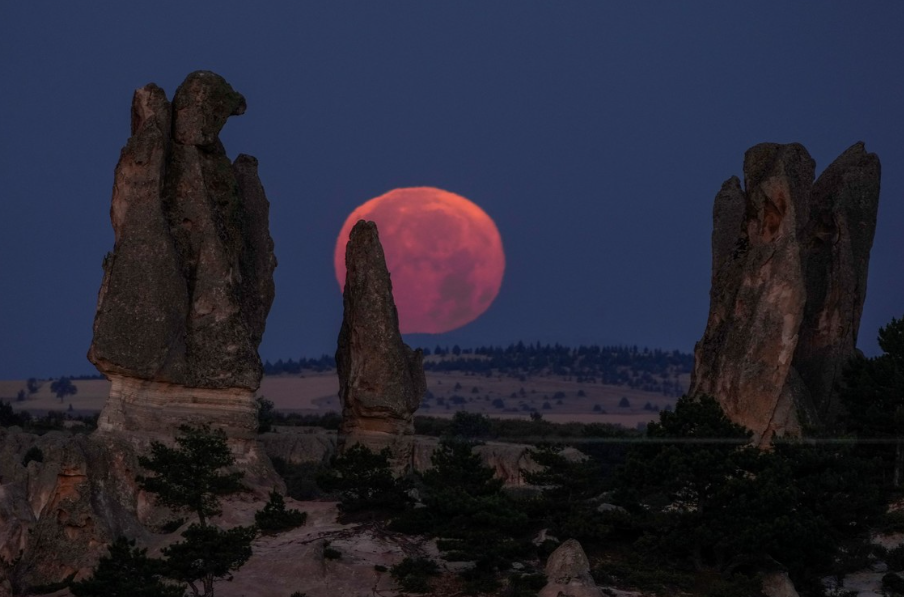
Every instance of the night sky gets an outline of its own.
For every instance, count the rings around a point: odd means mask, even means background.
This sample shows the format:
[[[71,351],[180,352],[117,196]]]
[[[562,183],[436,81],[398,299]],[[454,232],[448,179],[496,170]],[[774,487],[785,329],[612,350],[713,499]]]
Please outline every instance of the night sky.
[[[260,353],[266,360],[333,353],[343,308],[331,261],[336,237],[347,215],[358,205],[395,187],[434,186],[465,196],[481,206],[495,221],[502,235],[508,266],[499,296],[482,318],[456,331],[436,336],[407,336],[410,345],[473,345],[524,342],[627,344],[690,351],[704,329],[709,304],[711,204],[724,179],[741,174],[744,150],[759,142],[801,142],[809,149],[819,171],[859,139],[882,160],[882,194],[860,340],[862,350],[875,355],[877,328],[904,314],[904,2],[565,2],[448,1],[203,2],[5,2],[0,12],[0,378],[44,377],[94,372],[86,359],[104,255],[114,246],[109,209],[114,166],[128,137],[132,90],[154,81],[171,95],[189,72],[203,68],[221,74],[248,100],[247,114],[230,119],[221,136],[229,155],[254,154],[271,204],[271,230],[278,258],[277,293]]]

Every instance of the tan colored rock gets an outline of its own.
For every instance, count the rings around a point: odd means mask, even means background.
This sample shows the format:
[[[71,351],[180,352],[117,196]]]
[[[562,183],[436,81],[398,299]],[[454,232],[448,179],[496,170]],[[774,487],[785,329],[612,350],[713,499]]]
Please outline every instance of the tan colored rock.
[[[602,597],[603,593],[596,585],[591,575],[589,562],[579,542],[573,539],[569,539],[560,545],[548,558],[545,570],[548,582],[538,593],[538,597]]]
[[[767,597],[800,597],[787,573],[775,571],[767,573],[762,576],[762,592]]]
[[[340,429],[340,450],[359,442],[376,451],[387,447],[391,449],[396,468],[405,468],[411,460],[413,417],[426,391],[422,352],[413,350],[402,341],[391,283],[376,225],[362,220],[353,227],[346,250],[346,282],[343,295],[344,313],[336,355],[343,419]]]
[[[800,435],[802,424],[830,423],[832,414],[837,412],[837,386],[841,370],[854,352],[865,290],[866,272],[874,228],[879,186],[879,160],[858,144],[847,151],[813,184],[815,164],[802,145],[759,144],[745,153],[745,185],[734,177],[724,183],[714,202],[713,265],[710,310],[706,329],[695,349],[695,365],[688,394],[714,396],[732,420],[752,430],[757,443],[766,446],[774,435]]]
[[[228,117],[245,112],[245,100],[220,76],[204,70],[189,74],[169,103],[164,92],[153,83],[135,91],[132,106],[132,134],[122,152],[115,172],[111,214],[115,240],[113,252],[106,256],[89,358],[112,383],[109,397],[98,422],[99,433],[120,433],[137,447],[146,447],[151,440],[171,441],[178,425],[208,423],[225,430],[237,460],[251,486],[279,483],[256,441],[257,420],[254,396],[263,373],[258,350],[274,295],[273,272],[276,265],[269,229],[269,205],[257,173],[257,159],[242,154],[231,163],[218,136]]]

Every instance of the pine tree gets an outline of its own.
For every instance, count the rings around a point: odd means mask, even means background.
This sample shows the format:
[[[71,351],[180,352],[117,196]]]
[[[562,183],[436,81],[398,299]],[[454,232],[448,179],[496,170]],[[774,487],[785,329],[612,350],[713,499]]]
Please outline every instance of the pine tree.
[[[135,548],[135,541],[120,536],[109,547],[109,553],[101,558],[92,576],[85,580],[70,584],[70,591],[77,597],[184,597],[184,585],[176,585],[163,582],[164,568],[161,561],[146,557],[146,549]]]

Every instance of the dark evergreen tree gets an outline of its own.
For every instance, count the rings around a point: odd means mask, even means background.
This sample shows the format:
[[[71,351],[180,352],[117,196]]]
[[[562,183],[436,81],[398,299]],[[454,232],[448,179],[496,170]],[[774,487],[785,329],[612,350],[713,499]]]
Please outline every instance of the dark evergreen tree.
[[[845,384],[841,395],[843,403],[847,410],[845,421],[847,428],[858,436],[872,441],[857,448],[861,454],[881,457],[887,470],[886,483],[899,488],[904,478],[904,317],[897,319],[893,318],[888,325],[880,329],[878,343],[884,354],[870,359],[862,357],[854,359],[846,373]]]
[[[179,427],[180,434],[175,437],[176,448],[171,448],[157,441],[151,443],[151,457],[139,457],[140,466],[156,474],[151,477],[139,476],[137,480],[142,489],[156,494],[157,501],[167,507],[177,510],[187,510],[197,514],[201,525],[206,526],[208,517],[220,514],[219,497],[245,490],[241,482],[243,474],[239,472],[221,472],[225,468],[234,465],[234,458],[226,441],[225,432],[221,429],[211,429],[208,423],[197,427],[183,425]]]
[[[607,480],[601,465],[596,459],[585,457],[569,458],[564,455],[561,447],[545,444],[531,451],[531,459],[544,468],[536,472],[522,471],[527,484],[543,488],[541,496],[531,502],[531,515],[540,525],[549,529],[550,533],[562,540],[574,537],[585,545],[603,540],[609,529],[605,523],[607,516],[597,511],[598,504],[592,500],[607,490]]]
[[[198,515],[199,520],[182,533],[183,540],[164,549],[164,574],[168,577],[187,584],[196,596],[212,597],[214,593],[213,583],[241,567],[252,556],[251,543],[258,530],[253,526],[222,530],[208,523],[208,518],[220,513],[219,497],[244,490],[241,472],[226,473],[221,471],[236,464],[223,429],[212,430],[207,423],[198,427],[180,426],[175,441],[177,447],[171,448],[157,441],[151,444],[151,457],[139,457],[139,463],[145,468],[157,474],[153,477],[138,477],[139,484],[143,489],[155,493],[160,504],[178,510],[188,510]]]
[[[262,510],[255,513],[255,521],[257,526],[262,532],[269,533],[275,533],[295,528],[304,524],[307,518],[307,513],[294,509],[288,510],[285,506],[284,497],[275,490],[270,492],[268,501]]]
[[[459,438],[444,438],[432,456],[433,467],[423,474],[423,501],[425,508],[410,510],[394,521],[395,528],[409,532],[424,533],[438,537],[437,544],[446,559],[452,561],[473,561],[475,566],[461,573],[470,592],[489,592],[499,587],[499,573],[508,569],[513,558],[525,556],[534,549],[529,540],[530,529],[526,515],[514,501],[501,491],[503,482],[495,477],[494,470],[481,462],[480,456],[473,451],[474,444]]]
[[[165,564],[166,576],[187,584],[196,596],[212,597],[214,593],[214,582],[219,579],[230,579],[230,573],[239,569],[252,555],[251,543],[257,533],[254,527],[236,527],[226,530],[213,526],[194,523],[182,534],[183,540],[161,550],[166,558]]]
[[[332,468],[319,475],[317,481],[319,486],[328,492],[339,494],[340,500],[339,509],[343,514],[366,513],[373,517],[380,517],[403,510],[413,502],[409,494],[412,485],[408,479],[395,477],[389,464],[390,452],[387,448],[376,454],[363,444],[355,444],[341,455],[333,458]]]
[[[185,586],[163,582],[164,571],[161,561],[146,557],[146,549],[135,548],[135,541],[120,536],[109,547],[109,553],[101,558],[92,576],[85,580],[73,583],[68,587],[75,597],[183,597]]]
[[[272,430],[275,416],[275,407],[274,403],[263,396],[259,396],[255,400],[257,411],[258,429],[258,433],[265,433]]]

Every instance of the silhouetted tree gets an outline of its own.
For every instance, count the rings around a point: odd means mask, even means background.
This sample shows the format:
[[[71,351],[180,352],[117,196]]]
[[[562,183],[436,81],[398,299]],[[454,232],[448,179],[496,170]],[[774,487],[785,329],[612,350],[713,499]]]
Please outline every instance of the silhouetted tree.
[[[56,380],[51,383],[51,390],[62,402],[66,395],[77,395],[77,388],[68,377],[61,377],[60,379]]]
[[[148,558],[145,549],[135,548],[135,540],[128,540],[124,537],[119,537],[108,547],[109,553],[101,558],[91,577],[81,581],[72,583],[68,588],[77,597],[183,597],[186,586],[167,583],[162,580],[165,575],[164,565],[160,560]]]

